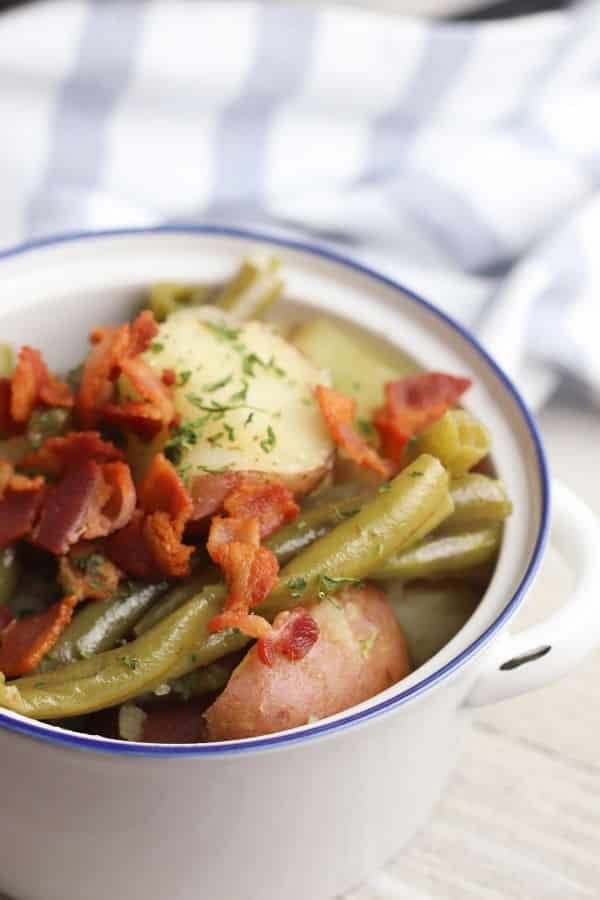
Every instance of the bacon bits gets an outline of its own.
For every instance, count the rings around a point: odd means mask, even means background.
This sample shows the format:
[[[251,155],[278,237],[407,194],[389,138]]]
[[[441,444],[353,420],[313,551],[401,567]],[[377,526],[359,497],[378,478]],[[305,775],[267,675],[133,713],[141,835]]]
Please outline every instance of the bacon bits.
[[[374,418],[374,424],[380,436],[383,453],[397,465],[408,442],[414,435],[442,417],[447,410],[455,405],[472,383],[469,379],[438,372],[429,372],[387,383],[385,387],[385,406],[376,411]]]
[[[271,630],[258,641],[257,651],[260,659],[265,665],[272,666],[276,654],[280,653],[293,660],[303,659],[319,638],[319,628],[317,623],[306,609],[302,607],[298,607],[293,610],[280,613],[277,617]]]
[[[70,621],[79,598],[70,596],[54,604],[45,612],[32,615],[9,624],[0,634],[0,672],[10,678],[26,674],[34,670],[45,656],[52,648]]]
[[[290,491],[279,483],[273,482],[257,474],[247,473],[241,473],[234,487],[226,497],[223,504],[225,510],[230,516],[238,518],[256,518],[259,523],[261,539],[267,537],[285,523],[291,521],[297,517],[300,507],[296,504]]]
[[[353,398],[325,386],[319,384],[316,389],[317,399],[333,440],[337,446],[345,450],[354,462],[361,466],[371,469],[384,478],[389,477],[392,473],[389,463],[384,459],[355,431],[353,426],[356,409],[356,404]]]
[[[118,568],[103,555],[103,548],[100,542],[93,542],[83,541],[72,548],[68,556],[60,557],[58,580],[66,594],[75,596],[79,599],[89,599],[103,601],[111,599],[118,587],[122,574]]]
[[[39,477],[30,478],[15,474],[12,465],[4,460],[0,460],[0,549],[17,540],[28,536],[33,526],[44,498],[45,489],[43,478]]]
[[[50,406],[73,407],[74,399],[70,388],[50,373],[41,353],[25,345],[20,352],[11,382],[11,389],[10,412],[12,420],[20,425],[26,424],[36,406],[40,403],[44,403]]]

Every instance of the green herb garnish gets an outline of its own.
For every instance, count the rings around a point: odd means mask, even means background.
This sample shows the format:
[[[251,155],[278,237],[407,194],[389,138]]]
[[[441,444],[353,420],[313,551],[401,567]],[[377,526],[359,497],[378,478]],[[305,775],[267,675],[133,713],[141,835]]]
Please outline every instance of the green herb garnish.
[[[130,669],[134,672],[138,667],[140,662],[138,658],[126,655],[122,655],[124,656],[119,657],[119,661],[121,662]]]
[[[241,332],[241,329],[230,328],[225,322],[216,323],[214,322],[206,322],[205,325],[216,337],[222,340],[236,340]]]
[[[272,451],[276,445],[276,436],[271,426],[267,426],[267,437],[261,440],[259,445],[263,451],[263,452],[268,453],[272,452]]]
[[[233,377],[233,373],[231,373],[219,380],[204,386],[203,390],[211,393],[227,385],[231,381]]]
[[[296,599],[301,597],[307,586],[307,582],[306,579],[300,576],[296,576],[287,581],[287,586],[292,597]]]

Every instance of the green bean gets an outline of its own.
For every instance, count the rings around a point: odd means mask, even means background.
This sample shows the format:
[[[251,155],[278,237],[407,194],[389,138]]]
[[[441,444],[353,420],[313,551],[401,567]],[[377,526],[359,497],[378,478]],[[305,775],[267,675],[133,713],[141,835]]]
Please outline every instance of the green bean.
[[[128,596],[118,598],[109,602],[93,601],[76,614],[40,667],[40,672],[48,672],[79,659],[85,659],[91,656],[113,648],[129,633],[136,622],[148,609],[158,596],[167,589],[166,581],[148,585],[135,585]]]
[[[158,322],[164,321],[170,314],[189,307],[205,304],[210,302],[214,293],[214,287],[209,285],[197,285],[174,282],[158,282],[151,286],[148,304]]]
[[[193,671],[171,682],[170,687],[172,692],[186,699],[218,691],[225,687],[234,670],[240,664],[240,654],[235,654],[231,657],[216,661],[204,667]]]
[[[484,523],[500,521],[509,516],[512,510],[512,504],[508,497],[504,485],[499,481],[478,473],[471,473],[451,480],[450,492],[454,503],[454,512],[442,525],[443,531],[468,528]]]
[[[291,342],[319,367],[329,370],[334,388],[353,397],[357,404],[357,418],[367,429],[374,409],[383,404],[383,389],[386,382],[399,378],[402,372],[383,361],[380,356],[365,347],[359,338],[348,334],[337,325],[324,318],[315,318],[299,326]]]
[[[447,473],[437,459],[424,454],[391,481],[381,487],[373,499],[364,505],[362,509],[316,541],[287,564],[281,572],[278,585],[258,610],[269,618],[283,609],[316,599],[321,591],[323,576],[330,579],[361,579],[366,577],[390,555],[425,536],[451,514],[453,507],[449,493]]]
[[[264,541],[265,546],[271,549],[281,565],[285,564],[320,537],[322,537],[338,524],[360,511],[371,495],[364,492],[338,500],[326,499],[322,504],[303,508],[295,521],[279,529],[272,535]]]
[[[106,651],[88,659],[72,663],[53,672],[28,676],[2,687],[0,697],[9,708],[16,709],[33,718],[52,720],[79,715],[119,704],[147,692],[170,678],[169,674],[178,660],[188,659],[201,634],[205,637],[207,663],[223,655],[219,648],[213,651],[211,659],[210,638],[206,640],[208,622],[221,610],[224,597],[224,587],[219,586],[214,590],[206,589],[144,635],[125,646]],[[234,645],[236,635],[230,632]],[[227,644],[227,633],[223,633],[225,640]]]
[[[373,572],[372,577],[377,580],[388,580],[395,579],[406,581],[424,578],[445,578],[455,576],[463,577],[470,571],[495,558],[499,550],[501,535],[501,528],[495,524],[475,530],[449,534],[436,534],[425,539],[418,544],[389,557]]]
[[[123,702],[217,660],[246,646],[249,638],[233,629],[211,634],[207,631],[208,621],[221,611],[226,592],[223,584],[204,588],[198,595],[128,645],[61,668],[44,676],[29,676],[14,683],[29,715],[35,718],[64,718]],[[452,511],[447,474],[437,459],[424,455],[394,479],[354,517],[343,522],[284,567],[279,584],[256,612],[271,618],[281,611],[318,597],[322,583],[351,582],[368,576],[379,560],[432,530]]]
[[[42,408],[34,410],[28,424],[26,434],[31,448],[37,450],[47,438],[65,434],[71,429],[72,415],[70,410],[58,407]]]
[[[455,409],[447,412],[443,417],[419,434],[406,451],[406,459],[410,460],[422,453],[428,453],[437,457],[453,476],[462,476],[486,456],[491,447],[491,437],[489,429],[464,410]]]
[[[0,377],[5,378],[9,378],[12,376],[14,369],[14,354],[11,346],[5,343],[0,343]]]
[[[454,637],[472,615],[477,607],[481,594],[469,586],[455,582],[447,583],[415,584],[389,592],[388,597],[406,638],[413,667],[419,667],[432,657]]]
[[[272,257],[265,260],[253,259],[245,260],[236,275],[224,285],[218,294],[215,301],[216,305],[234,316],[241,321],[261,318],[266,311],[282,294],[284,287],[284,281],[280,275],[280,261]]]
[[[205,575],[197,575],[187,579],[170,590],[156,603],[149,608],[135,625],[133,630],[136,636],[140,636],[152,628],[160,621],[180,607],[191,598],[200,592],[210,582]]]
[[[0,605],[8,603],[11,599],[17,586],[20,572],[20,567],[16,555],[14,546],[8,546],[0,551]]]

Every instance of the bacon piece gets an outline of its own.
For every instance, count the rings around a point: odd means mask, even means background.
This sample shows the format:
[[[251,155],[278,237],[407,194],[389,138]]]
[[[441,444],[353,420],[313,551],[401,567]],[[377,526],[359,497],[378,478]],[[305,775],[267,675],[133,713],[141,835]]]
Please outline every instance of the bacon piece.
[[[135,510],[136,504],[136,492],[129,466],[122,462],[105,463],[101,467],[101,482],[96,495],[88,510],[86,521],[86,527],[82,537],[92,539],[105,536],[122,528],[129,522]]]
[[[293,660],[303,659],[319,638],[319,628],[317,623],[307,610],[302,607],[298,607],[293,610],[284,612],[278,616],[272,629],[258,641],[257,651],[259,658],[265,665],[272,666],[276,652],[280,653]]]
[[[438,372],[429,372],[387,383],[385,387],[385,406],[376,411],[374,417],[374,424],[380,436],[383,454],[398,465],[403,452],[411,437],[441,418],[447,410],[455,405],[472,383],[469,379]]]
[[[45,490],[44,480],[40,477],[30,478],[20,475],[14,475],[12,466],[8,462],[1,460],[0,468],[0,547],[4,547],[19,539],[29,535],[34,524],[44,498]]]
[[[131,576],[144,579],[155,579],[160,577],[161,573],[144,533],[144,526],[145,516],[141,510],[137,510],[128,524],[123,528],[109,536],[105,545],[106,554],[117,566]]]
[[[114,595],[122,575],[119,569],[103,555],[103,548],[101,542],[82,541],[72,548],[68,556],[60,557],[58,578],[62,588],[67,594],[76,596],[80,599],[109,600]]]
[[[123,453],[111,442],[103,440],[97,431],[83,431],[71,433],[63,437],[52,437],[47,439],[39,450],[28,454],[24,457],[20,464],[22,468],[33,470],[55,478],[60,476],[64,471],[77,465],[82,461],[91,459],[101,463],[107,462],[120,461],[124,459]]]
[[[270,631],[272,626],[266,619],[258,615],[241,610],[228,610],[218,615],[211,620],[208,626],[209,632],[216,632],[231,628],[236,628],[248,637],[258,640],[266,636]]]
[[[390,464],[378,454],[354,429],[353,425],[356,409],[356,403],[353,398],[327,387],[319,384],[316,389],[317,399],[333,440],[337,445],[345,450],[354,462],[360,465],[371,469],[384,478],[388,478],[392,474]]]
[[[32,533],[32,543],[57,555],[66,554],[70,546],[82,538],[86,530],[88,514],[90,507],[101,492],[103,484],[101,468],[94,460],[87,459],[80,462],[68,470],[58,483],[48,489],[39,520]]]
[[[0,437],[5,438],[24,432],[24,423],[22,424],[15,422],[11,414],[11,397],[12,393],[11,384],[11,378],[0,378]]]
[[[84,428],[91,428],[99,421],[103,409],[111,400],[114,390],[114,382],[118,375],[121,360],[127,356],[131,342],[131,326],[127,323],[117,327],[96,329],[90,337],[93,347],[85,362],[77,398],[77,410],[79,421]]]
[[[239,474],[230,471],[217,474],[207,474],[195,477],[192,482],[190,489],[193,505],[192,522],[200,522],[222,509],[225,499],[239,479]]]
[[[218,555],[221,547],[232,542],[240,542],[255,547],[260,546],[260,527],[257,518],[241,519],[214,516],[211,522],[211,526],[207,543],[207,549],[214,561]]]
[[[185,525],[193,513],[193,502],[174,466],[160,453],[155,455],[139,487],[138,493],[140,506],[147,513],[152,513],[160,511],[168,513],[174,524],[182,533]]]
[[[160,572],[164,575],[175,578],[183,578],[190,574],[190,558],[195,548],[181,543],[181,531],[166,512],[159,511],[147,515],[144,522],[143,531],[144,536]]]
[[[137,357],[124,360],[121,364],[121,371],[142,399],[120,403],[107,403],[102,412],[102,417],[115,424],[127,426],[142,439],[148,440],[173,423],[176,413],[171,393],[160,377],[151,368],[145,360]]]
[[[11,609],[4,603],[0,605],[0,633],[12,622],[14,618]]]
[[[153,314],[150,310],[143,310],[137,317],[131,327],[131,333],[129,351],[129,356],[136,356],[149,348],[152,341],[158,333],[159,328]]]
[[[301,508],[296,504],[290,491],[280,484],[272,482],[260,476],[247,473],[240,476],[237,483],[226,497],[223,505],[226,512],[232,517],[245,518],[251,517],[258,519],[261,538],[267,537],[285,523],[295,519]]]
[[[28,346],[24,346],[20,352],[11,383],[11,395],[10,412],[14,423],[24,424],[28,421],[35,407],[41,402],[51,406],[73,407],[74,401],[72,393],[68,386],[49,373],[47,366],[40,352]]]
[[[167,369],[163,369],[161,376],[163,382],[167,387],[171,387],[175,385],[177,378],[176,371],[170,368],[165,368]]]
[[[7,678],[23,675],[35,669],[44,657],[52,648],[71,619],[73,611],[78,601],[77,596],[69,596],[51,606],[47,611],[13,622],[0,634],[0,670]]]
[[[182,542],[183,531],[193,509],[191,499],[173,466],[162,454],[156,454],[139,488],[140,509],[129,527],[114,535],[109,544],[108,554],[118,565],[130,574],[147,578],[165,576],[177,578],[186,576],[190,570],[190,558],[194,548]]]

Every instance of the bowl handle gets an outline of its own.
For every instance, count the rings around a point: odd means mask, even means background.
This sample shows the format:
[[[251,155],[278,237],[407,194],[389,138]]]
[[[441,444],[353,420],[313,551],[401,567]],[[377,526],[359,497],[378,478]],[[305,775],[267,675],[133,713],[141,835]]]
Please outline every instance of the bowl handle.
[[[545,621],[514,635],[508,633],[495,643],[486,660],[483,671],[466,701],[467,706],[478,706],[503,700],[541,687],[563,676],[600,642],[600,521],[588,507],[562,483],[554,481],[552,490],[553,500],[552,541],[575,575],[575,584],[571,596],[564,606]]]

